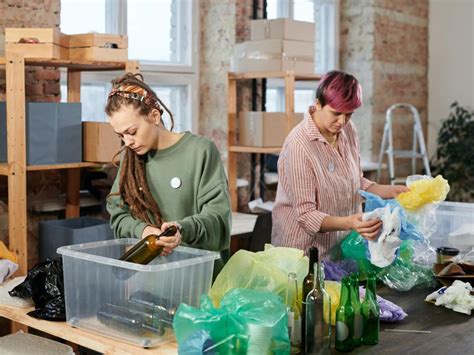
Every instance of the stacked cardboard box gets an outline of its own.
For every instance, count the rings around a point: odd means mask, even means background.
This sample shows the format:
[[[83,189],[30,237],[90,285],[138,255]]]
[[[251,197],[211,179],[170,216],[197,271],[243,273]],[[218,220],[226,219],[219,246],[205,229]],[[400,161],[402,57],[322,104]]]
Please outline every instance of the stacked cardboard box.
[[[239,138],[240,144],[244,146],[267,147],[277,147],[282,146],[286,138],[288,131],[303,120],[303,113],[296,113],[290,118],[289,123],[285,113],[279,112],[241,112],[239,115]]]
[[[281,71],[292,70],[296,73],[307,74],[314,72],[314,48],[315,28],[313,23],[298,21],[287,19],[277,19],[273,20],[257,20],[251,21],[251,40],[236,45],[234,50],[233,67],[233,71],[238,72],[271,71]]]

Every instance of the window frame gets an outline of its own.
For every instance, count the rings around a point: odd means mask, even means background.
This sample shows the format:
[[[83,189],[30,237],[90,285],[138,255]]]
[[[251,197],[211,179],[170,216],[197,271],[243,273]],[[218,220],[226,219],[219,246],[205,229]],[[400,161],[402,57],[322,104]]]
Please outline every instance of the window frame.
[[[189,129],[194,133],[198,133],[199,110],[199,0],[175,0],[181,14],[185,13],[189,20],[188,24],[184,24],[186,30],[177,32],[177,36],[187,39],[182,44],[187,47],[179,49],[185,51],[189,45],[189,49],[186,53],[186,59],[184,64],[175,63],[167,64],[163,62],[139,61],[140,65],[140,72],[150,86],[155,86],[159,85],[186,86],[187,103],[185,114],[185,119],[189,125]],[[127,35],[127,11],[128,1],[134,0],[106,0],[105,4],[106,8],[106,33],[115,33],[123,35]],[[116,71],[112,72],[81,72],[81,82],[84,84],[92,84],[107,83],[115,77],[123,74],[123,71]],[[66,84],[66,68],[61,68],[61,84]],[[177,110],[170,106],[172,112]],[[183,28],[181,25],[177,28]],[[130,60],[136,60],[131,57]]]

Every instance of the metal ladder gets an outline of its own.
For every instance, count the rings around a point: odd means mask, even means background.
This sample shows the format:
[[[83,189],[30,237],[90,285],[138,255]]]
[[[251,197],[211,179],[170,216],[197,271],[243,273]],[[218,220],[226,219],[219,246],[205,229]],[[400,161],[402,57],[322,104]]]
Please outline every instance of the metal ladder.
[[[394,158],[412,158],[412,174],[416,174],[416,160],[422,157],[426,174],[431,176],[431,174],[421,123],[419,113],[415,107],[411,104],[399,103],[391,106],[386,112],[386,117],[382,140],[380,149],[377,174],[377,181],[379,181],[381,173],[382,165],[384,154],[387,154],[389,171],[390,184],[394,184],[397,182],[401,182],[403,181],[395,178]],[[412,150],[394,150],[393,144],[392,127],[392,112],[399,108],[405,108],[410,110],[413,117],[413,141]],[[417,150],[419,145],[420,151]]]

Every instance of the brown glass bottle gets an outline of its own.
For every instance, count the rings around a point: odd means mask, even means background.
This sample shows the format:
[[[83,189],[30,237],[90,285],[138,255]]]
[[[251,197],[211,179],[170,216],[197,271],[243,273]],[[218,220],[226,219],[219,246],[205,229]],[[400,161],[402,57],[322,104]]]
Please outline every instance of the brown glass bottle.
[[[318,265],[319,258],[319,254],[318,248],[312,246],[309,250],[309,271],[307,275],[303,280],[302,293],[302,310],[301,333],[301,343],[304,349],[306,338],[305,340],[306,334],[305,335],[306,324],[306,301],[307,295],[311,292],[314,287],[314,264]]]
[[[167,229],[159,235],[150,235],[144,238],[137,243],[120,257],[119,260],[141,264],[147,264],[160,254],[164,247],[156,243],[160,237],[168,236],[172,236],[176,234],[178,229],[173,225]]]

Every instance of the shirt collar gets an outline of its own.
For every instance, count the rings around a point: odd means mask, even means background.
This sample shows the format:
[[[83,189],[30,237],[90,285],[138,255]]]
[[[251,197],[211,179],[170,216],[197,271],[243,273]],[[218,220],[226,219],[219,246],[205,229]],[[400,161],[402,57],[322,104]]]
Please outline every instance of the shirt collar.
[[[308,111],[304,113],[305,125],[305,129],[310,141],[314,141],[317,140],[323,142],[328,143],[324,136],[322,134],[314,121]],[[346,140],[346,136],[345,127],[344,127],[339,134],[339,138],[337,138],[341,141],[345,141]],[[350,125],[350,122],[346,123]]]

